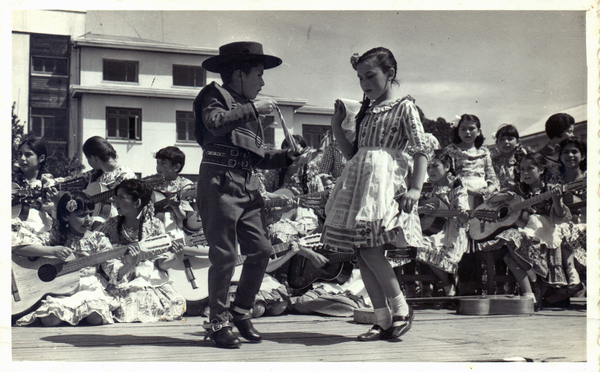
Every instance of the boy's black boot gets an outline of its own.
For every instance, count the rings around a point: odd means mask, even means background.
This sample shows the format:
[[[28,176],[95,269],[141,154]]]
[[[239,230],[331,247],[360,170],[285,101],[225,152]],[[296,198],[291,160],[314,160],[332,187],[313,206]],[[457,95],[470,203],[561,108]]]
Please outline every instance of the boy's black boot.
[[[209,338],[219,347],[224,348],[239,348],[241,343],[238,337],[233,334],[232,328],[230,322],[219,322],[215,319],[209,323],[205,322],[203,326],[206,330],[205,340]]]
[[[254,343],[258,343],[262,341],[262,337],[258,331],[254,327],[250,319],[250,315],[240,313],[234,310],[229,310],[233,318],[233,323],[240,333],[241,336],[247,340]]]

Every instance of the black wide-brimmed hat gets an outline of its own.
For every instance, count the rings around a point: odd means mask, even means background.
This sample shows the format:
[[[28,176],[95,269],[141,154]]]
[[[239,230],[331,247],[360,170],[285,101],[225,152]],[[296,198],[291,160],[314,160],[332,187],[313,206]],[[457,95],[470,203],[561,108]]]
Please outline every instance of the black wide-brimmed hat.
[[[234,62],[249,61],[254,61],[256,60],[264,62],[264,69],[270,69],[278,66],[283,62],[280,58],[273,56],[264,54],[262,44],[257,42],[245,41],[240,42],[235,42],[224,45],[219,48],[219,55],[208,58],[202,63],[202,67],[208,71],[217,73],[221,72],[222,68]]]

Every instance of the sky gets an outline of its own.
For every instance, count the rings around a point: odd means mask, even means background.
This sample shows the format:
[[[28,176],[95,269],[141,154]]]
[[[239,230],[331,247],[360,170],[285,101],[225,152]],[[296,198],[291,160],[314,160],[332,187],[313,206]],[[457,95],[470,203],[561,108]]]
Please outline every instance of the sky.
[[[428,119],[442,117],[449,121],[465,113],[474,114],[480,118],[487,144],[492,141],[492,135],[502,123],[512,123],[522,130],[554,113],[585,103],[587,95],[586,34],[584,11],[319,11],[113,11],[91,10],[87,13],[86,32],[137,37],[163,42],[213,48],[232,41],[249,40],[262,42],[266,54],[273,54],[283,59],[283,65],[265,72],[263,94],[306,100],[308,105],[332,107],[336,98],[362,99],[362,95],[355,72],[348,61],[353,53],[361,54],[374,47],[383,46],[391,50],[398,61],[399,95],[411,94]]]

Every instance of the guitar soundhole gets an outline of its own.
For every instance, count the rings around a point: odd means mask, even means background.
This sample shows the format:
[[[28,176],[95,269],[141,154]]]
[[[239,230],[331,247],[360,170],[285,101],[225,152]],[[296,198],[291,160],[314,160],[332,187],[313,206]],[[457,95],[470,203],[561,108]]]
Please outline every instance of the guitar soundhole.
[[[55,279],[57,275],[57,270],[54,266],[49,264],[45,264],[40,267],[38,271],[38,276],[41,281],[45,282],[49,282]]]
[[[508,212],[508,207],[503,207],[498,211],[498,215],[499,219],[503,219],[507,217],[509,213]]]

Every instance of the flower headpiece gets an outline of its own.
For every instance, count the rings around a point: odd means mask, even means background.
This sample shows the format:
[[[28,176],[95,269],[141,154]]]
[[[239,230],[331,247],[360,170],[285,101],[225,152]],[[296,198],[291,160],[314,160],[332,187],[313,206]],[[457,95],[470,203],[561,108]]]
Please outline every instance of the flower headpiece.
[[[450,122],[450,127],[454,129],[454,128],[458,127],[458,125],[461,119],[461,116],[455,115],[455,119]]]
[[[357,64],[360,57],[361,56],[357,53],[355,53],[351,56],[350,60],[351,64],[355,70],[357,68]]]
[[[72,199],[67,202],[66,207],[67,211],[68,211],[71,213],[75,211],[76,211],[78,206],[76,200]]]

